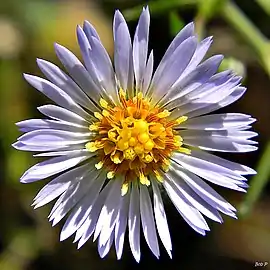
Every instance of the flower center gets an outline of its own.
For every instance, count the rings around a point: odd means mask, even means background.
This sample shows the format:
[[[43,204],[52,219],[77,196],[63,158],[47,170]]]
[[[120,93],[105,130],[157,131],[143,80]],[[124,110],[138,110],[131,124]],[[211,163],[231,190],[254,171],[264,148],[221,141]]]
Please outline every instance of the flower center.
[[[89,127],[90,130],[96,132],[95,140],[87,143],[85,148],[94,153],[96,150],[101,161],[95,165],[98,170],[104,167],[108,169],[107,177],[111,179],[117,174],[125,175],[125,180],[122,189],[122,195],[127,192],[129,183],[139,178],[140,184],[151,185],[148,176],[153,173],[159,181],[162,181],[159,171],[168,169],[169,161],[171,154],[175,151],[179,151],[189,153],[188,149],[182,147],[182,138],[173,128],[187,119],[184,115],[178,119],[173,121],[168,119],[170,112],[156,107],[151,107],[149,102],[143,97],[142,93],[138,93],[133,99],[126,99],[124,93],[120,91],[120,95],[121,106],[110,107],[105,100],[101,99],[100,104],[104,109],[101,114],[96,112],[95,117],[99,120]]]

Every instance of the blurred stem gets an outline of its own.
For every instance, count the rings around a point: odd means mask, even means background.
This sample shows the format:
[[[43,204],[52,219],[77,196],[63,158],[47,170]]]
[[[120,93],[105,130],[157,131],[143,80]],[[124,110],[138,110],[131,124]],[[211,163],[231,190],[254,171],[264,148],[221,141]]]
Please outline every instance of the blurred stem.
[[[196,4],[198,0],[174,0],[166,1],[162,0],[158,0],[156,1],[152,1],[148,2],[148,5],[151,12],[151,14],[155,14],[162,13],[167,10],[177,7],[182,7],[188,5],[192,5]],[[142,5],[140,5],[129,9],[128,9],[123,12],[125,17],[127,21],[133,20],[138,18],[142,10]]]
[[[270,15],[270,1],[268,0],[256,0],[256,1],[267,14]]]
[[[197,0],[198,11],[196,16],[195,19],[196,32],[198,35],[199,40],[201,40],[205,35],[205,28],[207,23],[211,18],[220,13],[221,12],[224,5],[228,0]]]
[[[229,1],[224,6],[223,11],[223,15],[226,20],[244,37],[250,46],[255,50],[259,57],[264,67],[269,75],[270,77],[270,57],[268,52],[269,48],[266,38],[261,34],[260,30],[255,27],[252,23],[238,7],[234,3]]]
[[[257,175],[256,175],[252,178],[248,192],[246,195],[245,199],[239,208],[239,213],[242,217],[246,216],[251,212],[252,208],[258,199],[266,184],[270,176],[270,168],[269,164],[270,158],[270,142],[269,142],[259,162],[257,170]]]
[[[195,23],[196,31],[199,40],[202,40],[205,35],[205,26],[206,22],[205,18],[200,15],[200,13],[198,13],[195,19]]]

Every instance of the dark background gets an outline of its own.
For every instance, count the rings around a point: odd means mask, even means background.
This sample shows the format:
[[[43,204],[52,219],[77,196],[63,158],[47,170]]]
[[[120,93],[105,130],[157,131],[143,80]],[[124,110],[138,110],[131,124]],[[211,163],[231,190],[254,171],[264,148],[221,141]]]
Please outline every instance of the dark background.
[[[142,236],[141,240],[142,256],[140,264],[135,263],[126,240],[121,262],[116,260],[114,248],[103,260],[99,258],[96,244],[90,240],[78,251],[71,239],[59,243],[59,235],[61,224],[53,228],[46,219],[52,204],[34,211],[30,205],[34,196],[47,180],[27,185],[19,184],[19,178],[23,172],[35,162],[30,153],[19,152],[11,148],[11,144],[20,135],[14,123],[24,119],[40,117],[35,108],[49,101],[39,93],[29,87],[22,77],[23,72],[41,75],[34,60],[38,57],[59,64],[53,49],[53,42],[57,42],[67,47],[80,57],[75,34],[76,25],[82,23],[85,18],[95,25],[107,50],[112,54],[113,50],[112,37],[112,20],[115,8],[119,8],[126,16],[133,36],[137,21],[138,13],[147,2],[143,1],[105,0],[101,1],[87,0],[60,1],[46,0],[0,0],[0,218],[0,270],[28,270],[133,269],[157,268],[164,269],[203,269],[207,270],[226,269],[253,269],[257,263],[270,264],[270,187],[267,183],[270,171],[270,147],[266,148],[270,137],[270,104],[270,41],[270,0],[241,0],[237,1],[215,0],[160,0],[150,2],[151,22],[149,47],[154,50],[154,61],[156,66],[176,33],[186,23],[195,20],[199,37],[214,35],[214,43],[208,55],[223,53],[226,58],[221,69],[232,68],[245,77],[243,83],[249,89],[243,98],[222,111],[227,112],[241,112],[250,114],[258,120],[253,127],[258,134],[259,150],[251,153],[228,155],[222,156],[260,170],[256,177],[250,177],[250,189],[246,195],[216,187],[214,188],[240,210],[238,221],[225,217],[222,225],[209,221],[211,231],[204,237],[197,234],[185,223],[171,204],[165,197],[167,215],[173,243],[173,260],[169,258],[161,244],[161,260],[154,259]],[[263,269],[270,269],[269,265],[256,268]],[[250,28],[250,22],[258,29]]]

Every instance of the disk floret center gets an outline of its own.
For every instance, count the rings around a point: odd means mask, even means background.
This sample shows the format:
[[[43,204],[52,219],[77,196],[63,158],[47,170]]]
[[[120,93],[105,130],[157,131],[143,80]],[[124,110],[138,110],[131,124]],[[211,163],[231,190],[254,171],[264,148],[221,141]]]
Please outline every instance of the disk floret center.
[[[187,153],[188,149],[182,147],[183,141],[180,135],[173,128],[188,118],[184,116],[176,120],[169,120],[170,112],[156,107],[151,107],[150,103],[143,97],[142,93],[138,93],[133,99],[126,99],[125,94],[120,91],[120,105],[115,107],[111,106],[103,99],[100,100],[100,104],[103,109],[102,113],[94,113],[97,121],[88,127],[91,131],[96,132],[96,136],[94,140],[86,144],[86,149],[92,152],[97,151],[100,161],[95,167],[100,170],[104,165],[108,170],[107,178],[113,178],[116,173],[125,175],[126,183],[138,178],[142,184],[150,185],[148,176],[151,172],[161,181],[159,170],[168,168],[170,157],[173,151],[183,151]]]

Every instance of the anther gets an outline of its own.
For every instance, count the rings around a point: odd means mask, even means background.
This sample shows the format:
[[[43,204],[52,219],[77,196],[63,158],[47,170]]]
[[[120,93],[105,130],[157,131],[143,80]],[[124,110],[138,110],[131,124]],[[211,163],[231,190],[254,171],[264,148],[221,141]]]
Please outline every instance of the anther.
[[[85,147],[87,147],[85,148],[91,152],[94,152],[99,149],[96,147],[96,143],[94,142],[90,142],[86,143]]]
[[[108,102],[102,98],[101,98],[99,102],[101,106],[102,107],[106,109],[108,108]]]
[[[99,163],[95,164],[96,169],[99,170],[103,167],[104,163],[105,162],[100,161]]]
[[[150,184],[150,182],[146,176],[141,172],[139,172],[139,175],[140,183],[144,185],[149,186]]]
[[[182,116],[176,120],[176,122],[178,125],[186,121],[188,118],[187,116]]]
[[[124,155],[125,159],[129,160],[133,160],[136,156],[136,154],[134,150],[132,149],[134,148],[128,148],[128,149],[124,151]]]
[[[191,154],[191,150],[187,148],[183,147],[180,147],[176,150],[178,151],[185,154],[190,155]]]
[[[123,158],[123,156],[121,152],[119,151],[115,151],[117,152],[111,155],[111,160],[116,164],[120,164],[122,162]]]
[[[124,183],[121,188],[121,195],[123,196],[127,194],[129,188],[129,184],[128,183]]]
[[[101,120],[103,119],[103,116],[98,112],[94,112],[94,116],[98,119]]]
[[[103,110],[102,113],[103,116],[108,117],[110,116],[110,114],[107,110]]]
[[[162,118],[168,117],[168,116],[172,113],[167,110],[165,110],[157,114],[157,117]]]
[[[89,130],[92,131],[97,131],[99,128],[97,124],[92,124],[89,126]]]
[[[153,157],[149,154],[147,154],[144,158],[145,162],[148,163],[152,162],[153,161]]]
[[[115,174],[115,172],[113,171],[109,171],[107,174],[107,178],[110,179],[114,178]]]
[[[153,171],[155,175],[157,180],[161,183],[163,182],[163,179],[159,172],[156,170]]]

